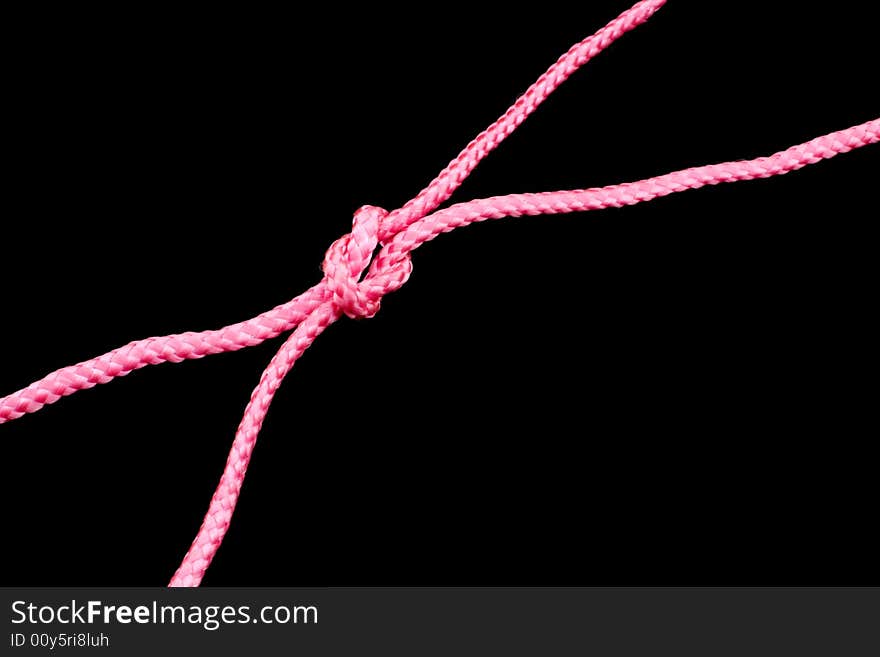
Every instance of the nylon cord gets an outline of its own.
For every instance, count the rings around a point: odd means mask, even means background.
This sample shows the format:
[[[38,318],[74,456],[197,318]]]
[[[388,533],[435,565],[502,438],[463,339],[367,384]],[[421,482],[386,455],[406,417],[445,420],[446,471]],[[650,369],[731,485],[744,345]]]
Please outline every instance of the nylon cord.
[[[221,478],[197,536],[172,579],[169,586],[198,586],[228,530],[259,431],[276,392],[295,362],[325,329],[345,315],[355,318],[373,317],[379,309],[383,297],[404,285],[412,271],[411,251],[441,234],[475,222],[514,216],[559,214],[631,205],[674,193],[709,185],[781,175],[880,140],[880,118],[817,138],[767,157],[695,167],[639,181],[589,189],[512,195],[473,200],[437,210],[451,196],[476,166],[527,118],[569,76],[621,36],[650,18],[667,0],[642,0],[591,36],[572,47],[531,86],[502,117],[474,139],[423,191],[392,213],[369,205],[356,211],[351,232],[332,244],[323,262],[324,280],[294,299],[252,319],[215,330],[177,334],[135,341],[91,360],[57,370],[25,388],[0,399],[0,424],[37,411],[72,393],[95,386],[149,365],[193,359],[252,346],[293,330],[269,364],[251,396],[239,426]]]

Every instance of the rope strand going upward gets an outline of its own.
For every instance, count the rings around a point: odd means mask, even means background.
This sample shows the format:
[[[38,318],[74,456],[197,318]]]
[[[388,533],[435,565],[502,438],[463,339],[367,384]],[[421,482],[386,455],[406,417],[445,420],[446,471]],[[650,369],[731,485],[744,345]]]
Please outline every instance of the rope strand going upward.
[[[667,0],[642,0],[591,36],[574,46],[528,89],[506,113],[470,143],[422,192],[393,213],[368,205],[355,212],[352,230],[329,247],[323,266],[324,279],[298,297],[252,319],[216,330],[179,334],[136,341],[98,357],[55,372],[0,401],[0,424],[37,410],[79,390],[90,388],[148,365],[192,359],[251,346],[293,330],[266,368],[246,407],[221,478],[199,532],[169,585],[174,586],[197,586],[214,557],[228,529],[260,429],[275,393],[296,361],[325,329],[345,315],[359,319],[374,316],[384,296],[405,284],[412,271],[411,252],[438,235],[475,222],[512,216],[560,214],[635,204],[669,194],[708,185],[780,175],[851,150],[880,141],[880,118],[811,140],[767,157],[695,167],[635,182],[588,189],[502,196],[475,200],[436,210],[452,195],[474,168],[530,115],[572,73],[628,31],[646,21]]]

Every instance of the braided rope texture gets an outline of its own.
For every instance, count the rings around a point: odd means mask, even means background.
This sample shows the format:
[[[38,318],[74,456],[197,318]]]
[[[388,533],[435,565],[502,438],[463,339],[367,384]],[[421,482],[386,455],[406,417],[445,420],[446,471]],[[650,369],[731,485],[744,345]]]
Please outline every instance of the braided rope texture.
[[[817,138],[767,157],[690,168],[639,181],[588,189],[502,196],[470,201],[439,210],[477,165],[524,121],[570,75],[627,32],[648,20],[667,0],[642,0],[564,54],[494,123],[474,139],[425,189],[393,213],[367,205],[355,212],[352,230],[329,247],[323,265],[324,279],[295,299],[251,319],[215,330],[177,334],[135,341],[91,360],[57,370],[25,388],[0,399],[0,424],[11,421],[71,394],[107,382],[148,365],[186,360],[242,349],[292,331],[265,370],[245,410],[222,475],[197,536],[172,579],[170,586],[198,586],[228,530],[259,432],[275,393],[296,361],[325,329],[342,317],[367,318],[377,314],[383,297],[404,285],[412,271],[411,251],[441,234],[475,222],[512,216],[561,214],[636,204],[677,192],[716,184],[781,175],[880,140],[880,118]]]

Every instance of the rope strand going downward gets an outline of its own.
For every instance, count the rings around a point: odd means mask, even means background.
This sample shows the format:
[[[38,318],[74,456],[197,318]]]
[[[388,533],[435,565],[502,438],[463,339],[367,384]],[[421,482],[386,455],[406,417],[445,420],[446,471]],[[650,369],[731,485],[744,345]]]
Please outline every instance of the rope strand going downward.
[[[647,21],[667,0],[642,0],[591,36],[575,45],[541,76],[506,113],[470,143],[425,189],[393,213],[367,205],[356,211],[351,232],[332,244],[323,263],[324,279],[298,297],[255,318],[216,330],[179,334],[136,341],[97,358],[64,368],[0,400],[0,424],[37,410],[79,390],[90,388],[148,365],[185,360],[248,347],[293,330],[266,368],[246,407],[221,478],[197,536],[169,584],[173,586],[198,586],[227,532],[259,431],[276,392],[295,362],[325,329],[342,317],[369,318],[378,312],[382,298],[405,284],[412,271],[411,251],[441,234],[475,222],[513,216],[559,214],[636,204],[669,194],[708,185],[780,175],[880,140],[880,118],[811,140],[767,157],[695,167],[635,182],[588,189],[502,196],[475,200],[436,210],[452,195],[474,168],[530,115],[572,73],[629,30]]]

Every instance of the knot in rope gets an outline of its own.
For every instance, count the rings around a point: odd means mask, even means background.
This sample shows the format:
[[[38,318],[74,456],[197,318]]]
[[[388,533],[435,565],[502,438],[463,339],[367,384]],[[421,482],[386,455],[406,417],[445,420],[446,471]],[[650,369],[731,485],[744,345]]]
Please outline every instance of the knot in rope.
[[[386,210],[373,206],[363,206],[355,212],[351,232],[340,238],[328,249],[322,266],[327,286],[332,294],[334,307],[351,318],[371,318],[378,312],[382,298],[388,293],[399,289],[408,279],[412,270],[410,252],[398,252],[394,257],[387,253],[373,259],[376,248],[381,245],[380,236],[383,221],[389,214]],[[369,271],[364,275],[369,264]]]

